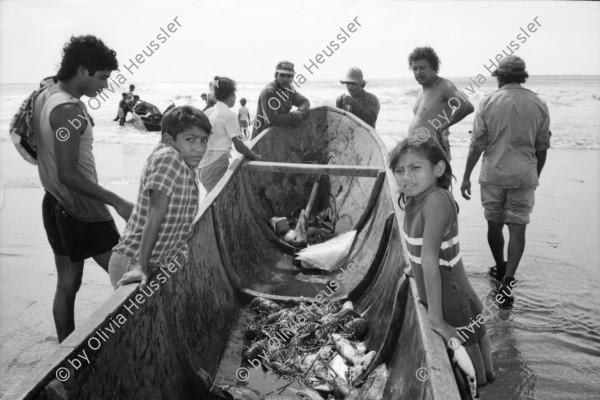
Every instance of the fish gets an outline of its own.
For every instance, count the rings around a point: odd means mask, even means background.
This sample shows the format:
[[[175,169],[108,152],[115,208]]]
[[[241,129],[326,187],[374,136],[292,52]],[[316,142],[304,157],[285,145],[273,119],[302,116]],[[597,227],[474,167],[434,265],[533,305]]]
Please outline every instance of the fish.
[[[350,371],[350,381],[353,385],[357,380],[358,382],[359,377],[367,371],[369,367],[376,355],[376,351],[371,351],[362,357],[358,363]]]
[[[340,377],[335,377],[334,379],[328,382],[329,386],[330,386],[332,391],[337,398],[346,398],[350,392],[350,389],[347,382],[344,378]]]
[[[381,364],[371,372],[368,377],[363,387],[364,393],[362,400],[382,400],[384,392],[389,376],[389,372],[385,364]]]
[[[293,387],[289,387],[285,390],[287,391],[303,400],[324,400],[322,396],[320,395],[314,390],[310,388],[305,387],[301,389],[291,388]]]
[[[321,277],[314,275],[305,274],[301,272],[297,274],[296,273],[295,279],[298,280],[306,282],[318,283],[323,284],[327,284],[328,280],[326,277]]]
[[[367,334],[368,328],[368,323],[362,318],[355,318],[345,323],[344,328],[344,332],[350,335],[351,338],[357,340],[363,340]]]
[[[325,315],[320,321],[325,329],[334,329],[345,322],[345,320],[349,319],[360,318],[360,315],[355,311],[351,309],[346,308],[342,308],[338,313]]]
[[[272,324],[278,321],[286,314],[286,310],[280,310],[270,314],[266,319],[264,323],[267,324]]]
[[[329,363],[329,367],[334,371],[337,376],[343,378],[344,381],[347,381],[347,375],[349,368],[340,354],[336,354]]]
[[[264,351],[265,347],[265,342],[267,341],[263,339],[263,340],[257,342],[251,345],[249,348],[245,350],[243,354],[243,358],[247,360],[254,360],[260,353]]]
[[[253,309],[259,311],[267,312],[272,313],[281,310],[281,306],[271,300],[259,297],[257,297],[252,300],[250,304]]]
[[[365,344],[363,343],[365,342],[360,342],[355,345],[356,350],[358,354],[363,355],[366,351],[367,349]]]
[[[359,365],[361,358],[357,353],[356,349],[352,345],[352,344],[338,334],[332,334],[331,336],[337,349],[339,354],[351,365]]]
[[[273,370],[276,374],[281,375],[287,375],[291,374],[292,371],[288,368],[287,368],[281,363],[277,361],[274,361],[269,364],[269,368]]]
[[[222,386],[217,384],[219,390],[228,395],[229,396],[221,396],[223,397],[232,399],[237,400],[262,400],[264,396],[257,391],[249,388],[245,386],[237,385],[226,385]],[[222,395],[219,393],[217,389],[217,394]]]
[[[449,347],[448,350],[452,363],[456,365],[462,373],[465,383],[468,387],[470,397],[469,398],[473,400],[479,399],[479,395],[478,391],[476,373],[471,359],[463,345],[460,345],[455,348]]]
[[[322,379],[322,380],[326,380],[335,378],[333,372],[332,373],[323,362],[319,361],[316,361],[312,369],[313,370],[316,377]]]

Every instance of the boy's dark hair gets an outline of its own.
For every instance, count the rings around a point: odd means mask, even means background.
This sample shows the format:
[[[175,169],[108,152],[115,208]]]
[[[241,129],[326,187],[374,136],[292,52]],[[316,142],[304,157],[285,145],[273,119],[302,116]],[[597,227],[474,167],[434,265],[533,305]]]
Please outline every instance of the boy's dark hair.
[[[215,76],[213,85],[215,98],[219,101],[222,101],[229,97],[232,93],[236,91],[236,82],[229,78],[225,77],[221,77]]]
[[[195,107],[194,106],[184,106],[174,107],[163,116],[161,124],[161,132],[169,134],[174,140],[178,134],[193,127],[197,127],[205,131],[210,135],[212,132],[212,128],[207,116],[202,111]]]
[[[125,98],[129,95],[125,92],[123,92],[122,95],[123,98]]]
[[[56,76],[59,81],[67,81],[76,75],[78,67],[82,65],[88,70],[91,77],[98,71],[110,70],[111,71],[119,69],[115,51],[110,49],[99,39],[92,35],[86,35],[84,36],[72,36],[69,42],[66,43],[63,49],[63,56],[59,70]]]
[[[412,67],[412,63],[419,60],[423,59],[429,62],[430,65],[435,72],[439,72],[439,67],[441,63],[435,51],[431,47],[428,46],[424,47],[418,47],[413,50],[409,55],[408,59],[409,69]]]
[[[446,166],[443,175],[437,178],[437,185],[443,189],[450,190],[453,176],[452,169],[447,157],[444,151],[437,143],[433,142],[430,139],[422,140],[410,137],[403,140],[395,146],[388,156],[388,167],[394,174],[396,165],[400,157],[408,151],[412,151],[417,152],[424,156],[429,162],[435,165],[440,161],[444,161]],[[399,200],[400,207],[402,208],[405,201],[404,193],[401,193]]]
[[[246,100],[245,98],[241,98],[240,100],[240,104],[243,106],[245,106],[247,101]]]
[[[134,95],[133,98],[135,100],[139,100],[140,99],[139,95]]]
[[[525,83],[527,79],[529,76],[527,72],[517,73],[512,73],[498,72],[497,76],[499,81],[503,83],[503,84],[518,83]]]
[[[134,89],[135,91],[135,85],[131,84],[129,87],[129,89],[133,91]]]

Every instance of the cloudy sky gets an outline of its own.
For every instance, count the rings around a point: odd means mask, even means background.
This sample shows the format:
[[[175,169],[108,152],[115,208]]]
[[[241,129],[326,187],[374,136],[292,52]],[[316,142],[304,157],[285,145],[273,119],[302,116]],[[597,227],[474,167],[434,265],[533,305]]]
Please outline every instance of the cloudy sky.
[[[410,77],[407,67],[407,55],[414,47],[428,45],[435,48],[442,61],[440,75],[448,77],[490,75],[484,67],[512,42],[520,47],[515,53],[525,59],[531,75],[600,75],[600,4],[591,2],[476,2],[328,1],[244,1],[234,0],[202,1],[129,1],[21,0],[0,2],[0,84],[34,82],[56,72],[62,46],[71,35],[95,34],[116,51],[121,68],[154,41],[155,52],[134,70],[137,82],[206,81],[216,75],[227,75],[239,81],[263,81],[271,79],[275,64],[280,60],[288,59],[296,64],[296,71],[313,80],[338,79],[353,65],[362,68],[367,79]],[[332,55],[323,55],[317,68],[311,66],[312,76],[303,65],[309,66],[324,50]],[[176,17],[180,25],[172,25],[173,33],[167,29]],[[166,37],[161,28],[171,36]]]

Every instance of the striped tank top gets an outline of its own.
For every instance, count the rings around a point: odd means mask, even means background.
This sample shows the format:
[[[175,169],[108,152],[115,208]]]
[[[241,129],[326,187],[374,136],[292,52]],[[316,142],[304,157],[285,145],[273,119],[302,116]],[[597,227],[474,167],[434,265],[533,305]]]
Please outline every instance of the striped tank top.
[[[427,306],[427,299],[421,261],[421,252],[423,244],[423,235],[426,221],[423,216],[423,208],[428,196],[435,192],[441,192],[451,204],[453,211],[453,217],[443,236],[439,254],[439,271],[441,276],[443,317],[446,322],[462,331],[468,326],[467,333],[462,336],[466,340],[465,345],[471,345],[477,343],[484,332],[482,324],[477,324],[476,321],[483,308],[479,299],[468,281],[461,258],[458,231],[457,207],[452,196],[449,191],[434,186],[421,196],[409,198],[406,205],[402,236],[406,243],[407,255],[414,274],[420,301]]]

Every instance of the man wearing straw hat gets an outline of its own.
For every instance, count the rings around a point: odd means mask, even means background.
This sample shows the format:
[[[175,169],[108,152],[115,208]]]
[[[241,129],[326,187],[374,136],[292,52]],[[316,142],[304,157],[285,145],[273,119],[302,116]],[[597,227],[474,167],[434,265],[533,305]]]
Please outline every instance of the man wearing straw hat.
[[[365,91],[364,88],[367,82],[363,78],[363,72],[358,68],[353,67],[349,69],[345,79],[339,82],[346,85],[349,95],[344,94],[338,97],[336,101],[336,106],[350,112],[374,128],[375,128],[376,122],[380,108],[379,102],[376,96]]]
[[[281,61],[276,65],[275,80],[266,85],[259,95],[256,117],[252,122],[253,128],[252,138],[254,138],[269,126],[293,126],[298,124],[308,115],[308,111],[311,103],[292,86],[293,80],[295,73],[294,68],[294,64],[288,61]],[[291,111],[293,106],[297,106],[297,110]]]

